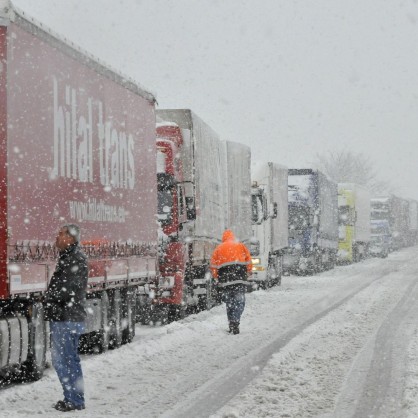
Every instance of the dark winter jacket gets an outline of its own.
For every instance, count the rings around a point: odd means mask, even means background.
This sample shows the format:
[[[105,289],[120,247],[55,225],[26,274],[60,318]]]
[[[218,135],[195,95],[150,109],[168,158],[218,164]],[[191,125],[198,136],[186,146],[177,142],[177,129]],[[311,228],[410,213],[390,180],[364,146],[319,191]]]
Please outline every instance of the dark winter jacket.
[[[44,300],[44,307],[46,320],[56,321],[84,322],[86,315],[85,306],[88,275],[88,270],[87,257],[82,251],[78,244],[73,244],[60,254],[55,271],[50,281]]]

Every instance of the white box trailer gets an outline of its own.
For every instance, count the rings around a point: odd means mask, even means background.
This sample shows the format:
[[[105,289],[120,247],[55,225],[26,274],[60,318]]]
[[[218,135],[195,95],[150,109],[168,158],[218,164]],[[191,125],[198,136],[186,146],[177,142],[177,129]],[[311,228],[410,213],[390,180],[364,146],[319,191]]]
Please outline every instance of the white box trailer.
[[[408,244],[411,245],[415,245],[417,244],[418,232],[418,202],[415,200],[409,200],[409,235]]]
[[[251,150],[248,146],[238,143],[230,141],[223,141],[225,152],[225,162],[226,166],[225,171],[228,174],[224,177],[225,203],[225,208],[226,212],[225,219],[225,228],[231,229],[237,238],[248,246],[252,235],[251,224]]]
[[[226,224],[225,213],[225,194],[224,186],[225,168],[224,164],[225,154],[225,149],[220,140],[219,135],[190,109],[160,109],[155,112],[161,120],[173,122],[181,128],[184,142],[181,149],[185,190],[186,203],[189,208],[193,206],[196,212],[195,220],[184,225],[187,229],[187,233],[193,255],[193,264],[202,266],[207,264],[215,247],[220,241]]]
[[[282,271],[283,251],[288,245],[288,168],[272,162],[253,164],[252,181],[252,229],[253,235],[251,243],[251,250],[253,265],[253,273],[252,280],[264,288],[276,283],[280,284]]]

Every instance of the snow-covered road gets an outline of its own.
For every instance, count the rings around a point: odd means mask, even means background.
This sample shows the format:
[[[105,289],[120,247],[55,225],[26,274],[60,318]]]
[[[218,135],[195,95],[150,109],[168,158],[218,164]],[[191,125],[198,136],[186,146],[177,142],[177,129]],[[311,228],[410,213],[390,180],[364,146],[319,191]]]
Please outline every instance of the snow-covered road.
[[[83,357],[86,388],[87,409],[72,415],[91,417],[121,416],[158,417],[357,417],[418,417],[418,246],[392,254],[385,260],[371,259],[355,265],[341,267],[314,277],[284,277],[281,287],[247,294],[247,305],[242,320],[241,335],[227,335],[225,307],[221,306],[163,327],[138,327],[134,343],[101,355]],[[62,396],[54,370],[49,369],[42,380],[33,384],[14,386],[0,391],[0,416],[58,415],[50,406]]]

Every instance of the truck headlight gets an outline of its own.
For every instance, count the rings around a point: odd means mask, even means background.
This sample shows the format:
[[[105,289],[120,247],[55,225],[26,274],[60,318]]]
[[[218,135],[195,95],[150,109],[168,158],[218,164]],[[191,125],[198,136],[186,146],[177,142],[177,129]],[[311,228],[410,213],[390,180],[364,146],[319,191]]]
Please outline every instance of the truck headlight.
[[[259,258],[252,258],[252,263],[253,265],[257,265],[261,263],[261,259]]]

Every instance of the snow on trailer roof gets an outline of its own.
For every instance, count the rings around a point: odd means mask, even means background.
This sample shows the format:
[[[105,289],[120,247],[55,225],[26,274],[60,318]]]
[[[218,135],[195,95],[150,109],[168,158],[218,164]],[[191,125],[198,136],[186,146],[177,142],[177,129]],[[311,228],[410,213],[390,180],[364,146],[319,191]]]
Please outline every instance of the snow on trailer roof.
[[[275,162],[269,161],[268,162],[260,160],[252,160],[251,163],[251,170],[252,180],[256,180],[258,184],[263,184],[263,180],[262,180],[264,177],[264,181],[267,181],[268,174],[269,164],[272,164],[275,169],[278,170],[288,170],[288,168],[284,165]]]
[[[156,125],[157,129],[159,127],[165,126],[178,127],[180,126],[176,123],[168,121],[165,121],[160,118],[157,117],[157,121]]]
[[[0,24],[6,25],[10,22],[13,22],[29,32],[47,42],[51,45],[97,72],[136,94],[141,96],[153,104],[156,103],[155,95],[143,87],[135,80],[123,74],[95,56],[80,47],[65,37],[53,31],[49,28],[43,25],[41,22],[26,14],[26,12],[18,7],[10,0],[0,0]]]
[[[343,182],[339,183],[336,184],[338,184],[338,188],[341,189],[352,190],[356,188],[357,184],[353,183],[348,183]]]
[[[341,190],[341,189],[348,190],[352,190],[352,191],[356,190],[360,190],[369,192],[369,189],[364,185],[356,183],[340,182],[342,183],[337,183],[338,185],[338,189]]]
[[[375,197],[371,199],[371,201],[376,202],[387,203],[389,201],[390,197],[386,196],[384,197]]]

